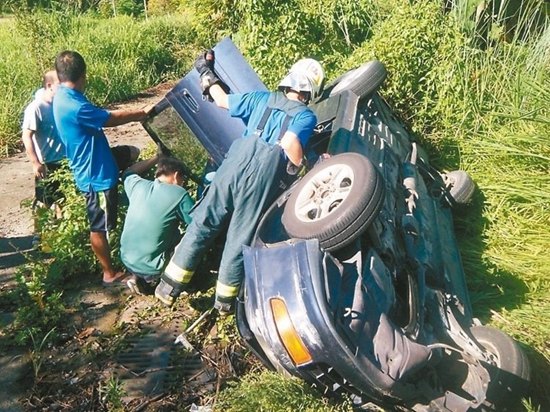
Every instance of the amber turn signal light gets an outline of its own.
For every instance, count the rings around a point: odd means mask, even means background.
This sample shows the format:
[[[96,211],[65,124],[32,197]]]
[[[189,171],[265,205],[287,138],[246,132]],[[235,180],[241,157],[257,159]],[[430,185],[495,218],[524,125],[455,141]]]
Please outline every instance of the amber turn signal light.
[[[299,335],[297,333],[290,318],[285,302],[279,298],[272,298],[270,301],[272,312],[276,328],[280,338],[286,350],[294,363],[299,366],[312,362],[312,358]]]

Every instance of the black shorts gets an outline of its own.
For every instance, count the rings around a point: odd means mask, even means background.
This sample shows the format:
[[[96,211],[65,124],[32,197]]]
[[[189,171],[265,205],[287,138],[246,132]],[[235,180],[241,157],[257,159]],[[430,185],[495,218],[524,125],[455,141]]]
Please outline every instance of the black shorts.
[[[53,203],[63,198],[63,194],[60,190],[60,182],[56,180],[51,179],[50,177],[53,172],[58,169],[61,168],[61,164],[57,163],[46,163],[47,173],[48,177],[44,179],[40,179],[35,177],[35,200],[41,203],[47,207],[51,207]]]
[[[120,145],[118,146],[111,147],[111,151],[119,169],[120,172],[128,168],[133,162],[131,151],[131,147],[127,145]]]
[[[117,186],[108,190],[98,192],[92,191],[88,192],[84,192],[88,219],[90,223],[90,232],[106,232],[115,228],[117,221],[118,199],[118,193]]]

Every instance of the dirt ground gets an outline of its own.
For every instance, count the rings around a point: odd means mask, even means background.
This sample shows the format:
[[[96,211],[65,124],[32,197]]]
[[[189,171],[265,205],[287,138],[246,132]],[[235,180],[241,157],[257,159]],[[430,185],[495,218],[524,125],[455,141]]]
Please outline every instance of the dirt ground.
[[[0,238],[9,239],[24,237],[32,234],[32,221],[30,209],[24,205],[32,200],[34,183],[33,185],[32,167],[26,157],[25,153],[20,153],[6,159],[0,159],[0,201]],[[134,122],[129,124],[111,128],[106,128],[105,132],[111,145],[126,144],[131,144],[141,148],[145,147],[151,140],[143,128],[139,123]],[[121,104],[113,105],[112,109],[137,108],[158,102],[173,85],[168,83],[160,85],[141,94],[135,99]]]
[[[126,384],[124,388],[131,410],[172,410],[176,403],[166,396],[160,408],[159,400],[165,395],[158,391],[159,382],[166,387],[173,360],[169,360],[166,355],[182,357],[181,352],[159,351],[159,347],[172,348],[175,337],[182,331],[181,322],[174,321],[167,325],[155,318],[156,304],[153,297],[133,297],[125,290],[105,290],[93,276],[82,280],[74,297],[76,309],[70,314],[71,332],[62,336],[63,344],[54,348],[42,348],[47,355],[42,357],[40,386],[34,377],[31,352],[14,349],[7,353],[0,353],[0,411],[48,410],[107,410],[109,387],[105,385],[105,374],[116,372]],[[0,269],[0,293],[15,286],[15,272],[33,253],[31,246],[33,227],[30,205],[33,195],[33,181],[31,165],[23,152],[0,161]],[[152,141],[138,122],[105,130],[111,145],[130,144],[143,148]],[[186,380],[207,387],[214,374],[202,365],[196,351],[189,345],[184,364],[184,373],[193,377]],[[173,84],[163,84],[139,95],[136,99],[112,107],[114,108],[135,108],[158,102]],[[117,346],[118,332],[127,339],[125,343],[132,350],[119,352],[118,358],[90,357],[90,353],[115,353],[113,346]],[[0,327],[4,328],[14,320],[14,313],[3,313],[0,307]],[[178,313],[177,309],[172,314],[174,318],[185,319],[188,313]],[[129,329],[120,326],[134,324],[135,336],[129,336]],[[148,321],[143,321],[143,312],[149,312]],[[152,341],[144,339],[145,335],[154,337]],[[131,376],[125,382],[124,373]]]

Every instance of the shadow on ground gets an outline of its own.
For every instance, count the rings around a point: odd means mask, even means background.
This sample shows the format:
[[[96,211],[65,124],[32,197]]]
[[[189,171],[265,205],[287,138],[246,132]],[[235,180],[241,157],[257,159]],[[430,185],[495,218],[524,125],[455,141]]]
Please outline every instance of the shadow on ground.
[[[5,269],[14,268],[23,264],[28,260],[28,255],[32,256],[36,254],[32,246],[32,236],[19,236],[21,237],[5,238],[0,238],[0,270]]]

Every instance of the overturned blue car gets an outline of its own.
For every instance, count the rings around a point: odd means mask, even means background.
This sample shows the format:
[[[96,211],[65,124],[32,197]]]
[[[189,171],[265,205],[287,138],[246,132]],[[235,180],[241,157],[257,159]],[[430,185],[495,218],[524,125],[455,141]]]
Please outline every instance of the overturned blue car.
[[[307,167],[302,176],[275,201],[259,221],[252,245],[244,247],[245,279],[236,308],[237,325],[242,338],[267,367],[289,375],[300,377],[328,396],[349,396],[359,408],[372,403],[395,410],[432,411],[514,411],[529,382],[529,363],[517,343],[501,331],[483,325],[474,318],[453,227],[453,208],[466,207],[475,192],[475,184],[464,170],[441,173],[430,165],[428,157],[377,91],[387,75],[383,64],[374,60],[348,72],[325,87],[322,96],[311,104],[319,122],[305,150]],[[205,170],[194,178],[201,185],[207,173],[216,169],[233,141],[241,136],[244,124],[203,99],[196,70],[190,71],[156,107],[157,115],[143,124],[148,132],[189,165],[189,170]],[[216,45],[216,73],[233,93],[266,88],[229,38]]]

